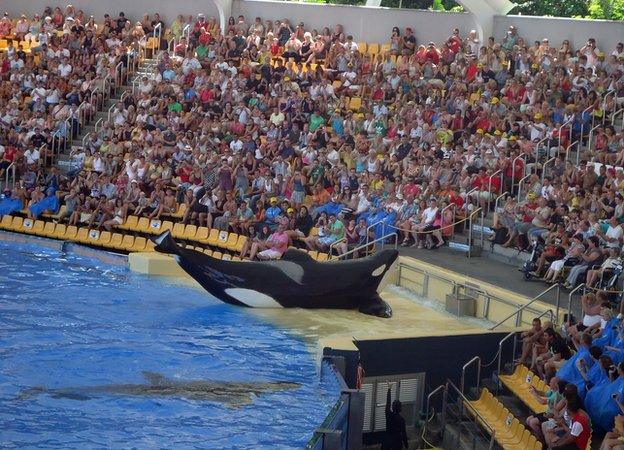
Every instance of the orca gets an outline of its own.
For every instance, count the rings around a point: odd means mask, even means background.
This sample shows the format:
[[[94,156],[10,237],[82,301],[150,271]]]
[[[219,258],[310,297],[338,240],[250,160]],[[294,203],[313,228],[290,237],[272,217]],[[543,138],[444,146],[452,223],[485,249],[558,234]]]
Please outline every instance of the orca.
[[[16,398],[16,400],[24,400],[42,394],[47,394],[56,399],[64,399],[85,401],[105,395],[184,398],[190,400],[217,402],[222,403],[229,407],[238,408],[252,403],[254,397],[262,394],[295,389],[299,387],[299,383],[278,381],[266,382],[236,382],[205,380],[182,381],[169,379],[157,373],[144,371],[143,374],[149,383],[143,384],[120,384],[70,387],[54,389],[48,389],[44,387],[35,387],[23,390]]]
[[[240,306],[258,308],[308,308],[356,309],[365,314],[386,318],[392,317],[392,308],[380,298],[377,289],[383,277],[398,257],[398,250],[383,250],[367,257],[343,261],[316,262],[307,252],[289,248],[280,260],[270,261],[248,261],[243,262],[220,260],[200,252],[179,246],[168,230],[151,239],[156,245],[155,249],[160,252],[174,255],[179,265],[208,292],[225,303]]]

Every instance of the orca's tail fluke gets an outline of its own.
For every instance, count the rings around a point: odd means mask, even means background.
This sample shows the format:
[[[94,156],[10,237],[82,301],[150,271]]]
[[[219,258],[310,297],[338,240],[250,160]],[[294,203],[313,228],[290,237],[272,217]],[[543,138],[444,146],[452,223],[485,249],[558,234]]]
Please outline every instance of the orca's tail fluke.
[[[149,238],[156,244],[155,249],[156,250],[163,253],[172,254],[177,254],[179,251],[179,247],[178,245],[171,236],[170,230],[167,230],[155,237]]]

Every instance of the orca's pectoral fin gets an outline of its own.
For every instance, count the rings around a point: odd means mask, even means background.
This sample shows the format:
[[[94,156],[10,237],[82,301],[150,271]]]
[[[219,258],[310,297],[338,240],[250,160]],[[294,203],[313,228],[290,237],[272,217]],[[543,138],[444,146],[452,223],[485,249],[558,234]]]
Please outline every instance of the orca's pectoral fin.
[[[155,237],[149,238],[156,244],[155,249],[160,252],[170,254],[177,254],[179,250],[178,244],[174,241],[169,230],[167,230]]]
[[[383,318],[391,318],[393,313],[392,309],[388,303],[381,299],[377,293],[375,297],[371,298],[360,303],[359,312],[370,315]]]

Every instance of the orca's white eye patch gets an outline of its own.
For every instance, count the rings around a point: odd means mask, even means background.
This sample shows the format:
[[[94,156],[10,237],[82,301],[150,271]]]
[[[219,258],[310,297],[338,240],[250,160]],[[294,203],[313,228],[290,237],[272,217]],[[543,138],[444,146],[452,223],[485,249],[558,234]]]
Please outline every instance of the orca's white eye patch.
[[[383,274],[386,268],[386,265],[382,265],[373,271],[371,275],[374,276],[378,276]]]

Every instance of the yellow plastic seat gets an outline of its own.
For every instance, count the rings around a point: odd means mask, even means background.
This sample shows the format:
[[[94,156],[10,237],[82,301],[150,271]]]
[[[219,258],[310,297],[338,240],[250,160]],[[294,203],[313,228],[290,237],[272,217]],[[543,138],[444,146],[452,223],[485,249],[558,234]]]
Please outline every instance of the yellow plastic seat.
[[[232,261],[236,261],[239,262],[243,260],[241,258],[237,256],[233,256],[232,259]]]
[[[54,235],[56,224],[53,222],[46,222],[43,230],[42,231],[41,235],[48,237],[52,237]]]
[[[196,225],[195,225],[190,224],[185,227],[183,235],[183,239],[188,240],[196,240],[196,235],[198,230]]]
[[[230,250],[236,247],[239,237],[239,235],[235,233],[229,233],[228,237],[227,235],[227,240],[223,243],[219,244],[219,247],[226,248],[224,249]]]
[[[138,228],[137,230],[138,226],[139,217],[132,215],[131,215],[126,218],[126,221],[122,224],[117,226],[118,229],[130,230],[135,231],[139,231]]]
[[[224,260],[232,260],[232,256],[228,254],[223,254],[221,259]]]
[[[219,247],[224,248],[228,241],[229,234],[227,231],[223,230],[219,232],[219,233],[216,245]]]
[[[173,228],[173,222],[169,221],[163,221],[161,224],[160,229],[157,233],[161,233],[167,230],[170,230],[170,232]]]
[[[110,240],[107,245],[107,247],[114,248],[121,248],[121,244],[123,240],[123,235],[119,233],[113,233]]]
[[[32,227],[30,231],[30,233],[37,235],[43,235],[43,231],[45,226],[45,221],[41,220],[35,220]]]
[[[96,245],[99,240],[100,234],[101,234],[99,230],[91,229],[93,230],[89,230],[88,234],[88,238],[86,242],[87,243],[92,245]]]
[[[208,238],[210,231],[207,227],[198,227],[195,235],[194,240],[201,242],[206,241]]]
[[[77,232],[76,236],[72,239],[76,242],[83,243],[88,243],[89,241],[89,229],[85,227],[81,227]]]
[[[154,219],[152,219],[149,223],[149,227],[147,231],[145,232],[149,233],[154,234],[159,234],[162,230],[161,231],[162,225],[162,221]]]
[[[230,244],[226,245],[226,249],[230,251],[236,252],[240,252],[247,241],[247,236],[242,235],[238,235],[238,237],[235,243]]]
[[[358,42],[358,50],[361,54],[365,54],[367,50],[367,43],[365,42]]]
[[[69,226],[66,228],[66,232],[62,239],[69,240],[73,240],[75,239],[78,232],[78,228],[75,226]]]
[[[217,244],[219,240],[219,230],[215,229],[211,229],[208,237],[205,241],[211,246],[217,246]]]
[[[187,208],[187,204],[185,203],[181,203],[175,212],[170,214],[171,217],[178,218],[182,218],[186,212]]]
[[[55,228],[54,233],[50,237],[57,239],[64,239],[65,233],[66,235],[67,226],[63,224],[57,224]]]
[[[151,231],[150,222],[148,218],[144,217],[140,217],[136,226],[135,231],[137,231],[143,233],[150,233]]]
[[[156,251],[155,249],[155,245],[151,240],[147,240],[146,243],[145,247],[143,251],[148,252],[152,252]]]
[[[147,244],[147,242],[146,238],[142,237],[136,237],[134,241],[134,244],[132,249],[130,250],[133,252],[142,252],[144,251]]]
[[[203,253],[209,256],[212,256],[213,251],[207,248],[205,249],[204,249]]]
[[[3,217],[2,215],[2,219],[0,222],[0,229],[10,229],[12,225],[13,217],[9,215],[4,215]]]
[[[108,231],[102,231],[99,235],[99,237],[96,243],[98,245],[104,247],[106,247],[109,243],[111,241],[112,233]]]
[[[317,260],[318,258],[318,253],[320,252],[316,251],[310,251],[309,254],[312,259]]]
[[[328,253],[325,253],[319,252],[316,259],[321,262],[326,261],[330,258],[329,257]]]
[[[23,221],[24,219],[21,217],[13,217],[12,223],[10,229],[14,231],[19,231],[22,229]]]
[[[383,53],[388,53],[391,49],[391,44],[383,44],[380,49],[380,51],[383,55]]]
[[[219,251],[214,251],[211,256],[216,259],[222,259],[223,254]]]
[[[173,226],[171,234],[175,238],[183,238],[184,236],[185,229],[185,225],[182,223],[177,223]]]
[[[368,44],[367,53],[371,55],[375,55],[379,53],[380,51],[380,47],[378,43],[370,43]]]
[[[131,251],[134,246],[135,237],[131,235],[127,234],[128,235],[124,235],[121,243],[119,247],[115,247],[123,250],[130,251]]]
[[[362,99],[359,97],[352,97],[349,102],[349,109],[353,111],[358,111],[361,109],[362,105]]]

